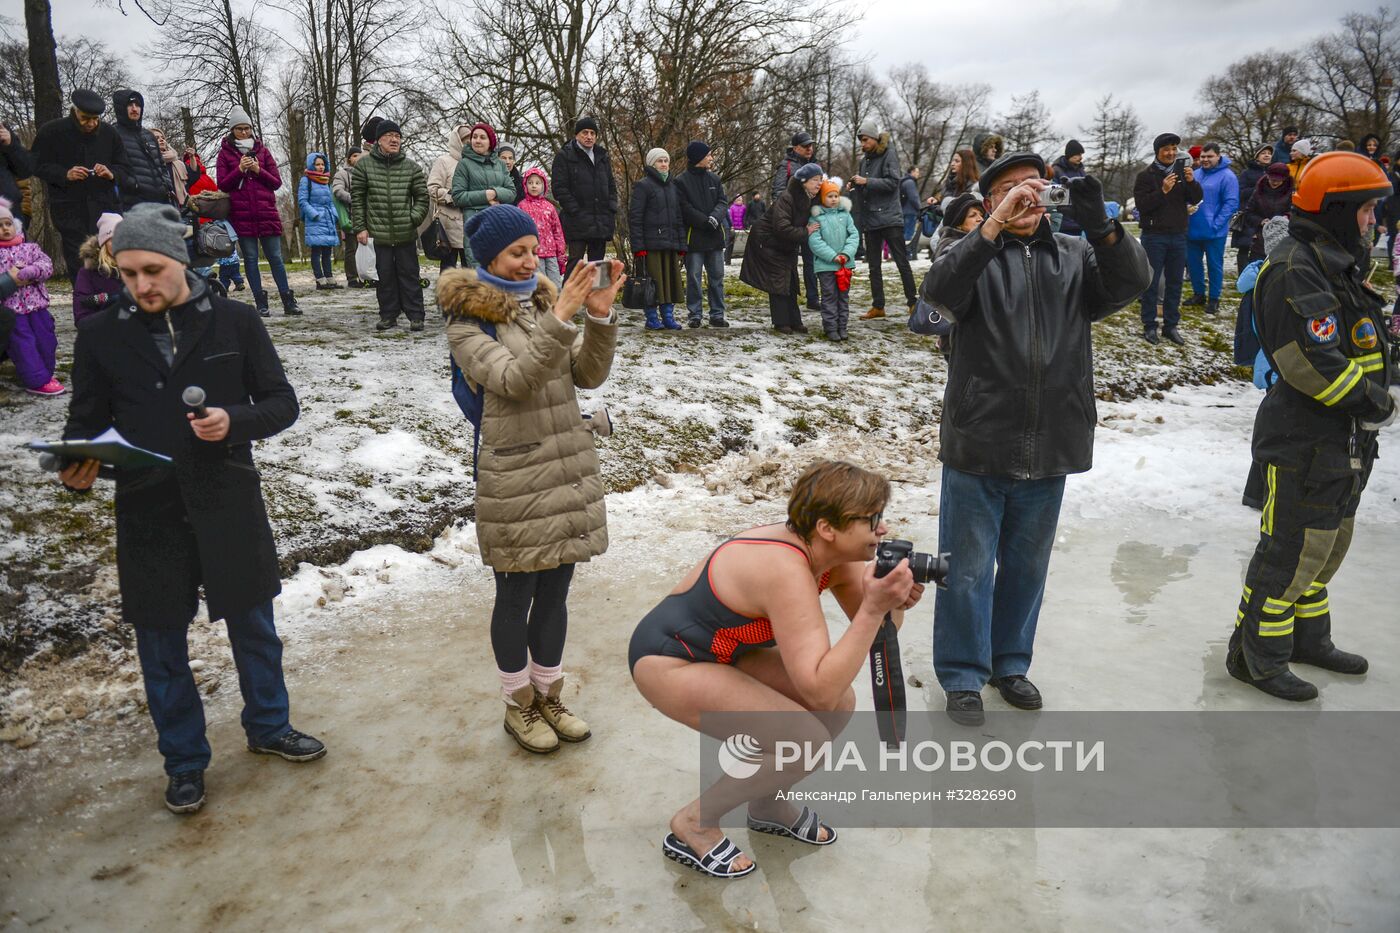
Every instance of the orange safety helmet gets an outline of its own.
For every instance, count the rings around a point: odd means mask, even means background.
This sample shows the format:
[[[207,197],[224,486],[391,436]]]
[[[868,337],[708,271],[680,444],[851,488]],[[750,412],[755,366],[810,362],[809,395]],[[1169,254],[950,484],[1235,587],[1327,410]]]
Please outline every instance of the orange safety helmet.
[[[1322,213],[1329,204],[1339,202],[1362,204],[1372,199],[1391,196],[1393,188],[1384,170],[1372,160],[1355,152],[1333,151],[1316,156],[1308,162],[1299,176],[1292,199],[1293,206],[1301,211],[1312,214]]]

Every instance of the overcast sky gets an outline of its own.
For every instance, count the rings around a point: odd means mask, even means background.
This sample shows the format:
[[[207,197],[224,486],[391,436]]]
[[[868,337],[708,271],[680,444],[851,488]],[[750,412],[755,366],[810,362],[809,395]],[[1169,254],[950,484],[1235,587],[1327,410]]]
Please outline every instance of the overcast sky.
[[[1060,139],[1075,135],[1089,122],[1096,99],[1108,92],[1135,105],[1149,137],[1180,126],[1184,116],[1198,107],[1196,94],[1205,77],[1254,51],[1297,48],[1319,35],[1336,29],[1346,10],[1374,11],[1378,4],[1344,1],[1338,5],[1310,0],[1174,0],[1154,4],[1124,0],[1002,0],[998,3],[949,1],[916,4],[906,0],[854,0],[854,17],[848,38],[854,51],[870,57],[877,72],[907,61],[923,62],[941,83],[985,82],[994,86],[994,108],[1000,109],[1011,95],[1040,89]],[[55,33],[85,36],[103,41],[124,55],[136,77],[150,74],[139,58],[138,47],[154,38],[155,28],[139,13],[124,17],[111,9],[95,9],[92,0],[53,0]],[[0,16],[22,24],[22,0],[0,0]]]

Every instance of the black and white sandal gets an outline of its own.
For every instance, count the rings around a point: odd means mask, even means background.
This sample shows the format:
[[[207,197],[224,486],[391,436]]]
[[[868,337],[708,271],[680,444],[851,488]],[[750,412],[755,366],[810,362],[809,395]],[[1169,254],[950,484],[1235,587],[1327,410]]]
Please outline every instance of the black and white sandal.
[[[804,806],[797,820],[790,827],[777,822],[760,820],[748,815],[747,822],[748,828],[754,831],[789,837],[807,843],[820,846],[830,845],[836,841],[838,835],[831,827],[821,822],[817,814],[809,808]],[[820,839],[820,828],[826,828],[828,835],[824,841]]]
[[[736,871],[730,871],[732,863],[744,853],[725,836],[703,856],[697,855],[694,850],[678,838],[675,833],[668,833],[663,842],[663,853],[667,858],[712,877],[730,879],[740,878],[756,870],[756,865],[751,859],[749,867]]]

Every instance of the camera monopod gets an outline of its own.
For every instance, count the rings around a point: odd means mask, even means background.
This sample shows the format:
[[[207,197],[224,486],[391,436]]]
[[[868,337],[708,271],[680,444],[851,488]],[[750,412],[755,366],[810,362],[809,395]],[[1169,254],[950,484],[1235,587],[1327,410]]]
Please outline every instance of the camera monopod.
[[[900,658],[897,629],[890,614],[886,613],[885,617],[870,649],[869,656],[873,695],[880,738],[888,747],[902,744],[907,717],[905,689]]]

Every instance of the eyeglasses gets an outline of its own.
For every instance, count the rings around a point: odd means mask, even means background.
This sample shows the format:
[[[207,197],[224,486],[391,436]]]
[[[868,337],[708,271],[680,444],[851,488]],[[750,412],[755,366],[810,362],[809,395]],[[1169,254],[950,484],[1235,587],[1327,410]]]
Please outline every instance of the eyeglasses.
[[[883,511],[879,511],[867,516],[863,515],[847,516],[851,521],[860,520],[868,521],[870,529],[872,532],[877,530],[883,519]]]

